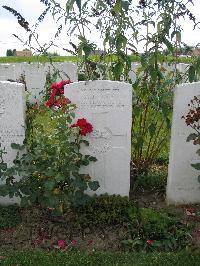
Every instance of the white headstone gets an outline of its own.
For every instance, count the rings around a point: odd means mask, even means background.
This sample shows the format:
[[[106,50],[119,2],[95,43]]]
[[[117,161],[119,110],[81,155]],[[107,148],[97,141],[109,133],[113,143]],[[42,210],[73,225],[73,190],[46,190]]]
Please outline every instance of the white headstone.
[[[131,71],[129,73],[129,77],[131,80],[133,84],[136,80],[137,76],[137,71],[140,66],[140,64],[138,63],[133,62],[135,63],[131,63]]]
[[[0,81],[5,81],[9,79],[14,80],[15,80],[16,76],[15,78],[15,66],[11,64],[0,64]]]
[[[59,70],[60,74],[60,76],[57,81],[70,79],[70,80],[74,82],[78,81],[77,70],[77,65],[73,63],[69,62],[64,62],[62,63],[53,63],[53,65],[55,68],[55,69]],[[52,72],[53,68],[52,65],[50,68]]]
[[[33,103],[41,100],[43,92],[44,92],[44,88],[46,80],[46,73],[45,68],[43,64],[33,63],[29,64],[28,64],[25,69],[25,78],[28,94],[29,92],[29,98],[28,98],[31,103]]]
[[[7,154],[4,155],[4,161],[10,166],[15,158],[16,156],[16,150],[11,149],[11,143],[23,144],[25,136],[25,116],[24,89],[24,85],[21,84],[1,81],[0,84],[0,138],[1,148],[5,148]],[[0,197],[0,204],[5,204],[16,202],[16,199],[12,199]]]
[[[29,65],[28,63],[24,62],[20,63],[15,63],[15,74],[16,80],[19,80],[23,74],[24,76],[25,74],[25,70]]]
[[[188,80],[188,76],[187,72],[189,68],[189,64],[188,64],[181,63],[177,64],[177,69],[180,73],[182,77],[181,83],[187,82]]]
[[[173,114],[171,136],[170,154],[169,163],[168,175],[167,194],[167,200],[168,204],[175,204],[200,203],[200,185],[198,181],[198,171],[194,169],[191,165],[191,163],[200,162],[200,157],[196,153],[198,147],[191,142],[185,142],[190,133],[194,133],[192,129],[186,125],[184,119],[181,119],[182,116],[187,114],[189,110],[189,106],[188,105],[195,96],[200,95],[200,82],[196,82],[198,83],[184,84],[180,85],[175,88],[174,97]]]
[[[107,193],[110,194],[118,194],[124,196],[129,196],[130,180],[131,141],[132,104],[132,86],[126,83],[102,80],[100,81],[96,81],[78,82],[65,86],[65,96],[77,105],[76,116],[76,120],[79,118],[86,118],[93,126],[93,132],[87,137],[90,143],[89,147],[83,147],[83,153],[92,155],[97,158],[97,162],[91,164],[83,169],[84,173],[89,173],[93,180],[99,181],[101,187],[94,193],[99,194]]]
[[[52,65],[48,63],[44,64],[34,63],[23,65],[22,66],[22,67],[26,66],[25,69],[25,79],[28,93],[30,94],[28,100],[32,103],[39,101],[42,99],[45,88],[46,76],[48,72],[53,73],[53,69],[61,71],[60,72],[60,77],[58,77],[57,82],[61,81],[63,78],[63,80],[70,79],[73,81],[77,81],[77,66],[74,64],[69,62],[66,62],[62,63],[53,63],[53,67]],[[22,70],[24,69],[23,67]]]

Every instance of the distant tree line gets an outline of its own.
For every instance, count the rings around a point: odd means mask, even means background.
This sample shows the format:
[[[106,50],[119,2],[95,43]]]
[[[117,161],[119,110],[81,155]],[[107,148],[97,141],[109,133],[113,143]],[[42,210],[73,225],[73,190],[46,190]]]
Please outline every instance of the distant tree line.
[[[16,49],[11,50],[13,49],[7,49],[6,54],[6,56],[15,56],[16,54]],[[49,52],[45,53],[45,55],[50,56],[61,56],[56,52]],[[28,50],[29,52],[29,49],[25,48],[27,49],[23,49],[23,51],[27,51]]]
[[[14,56],[16,52],[16,49],[11,50],[13,49],[7,49],[6,54],[6,56]]]

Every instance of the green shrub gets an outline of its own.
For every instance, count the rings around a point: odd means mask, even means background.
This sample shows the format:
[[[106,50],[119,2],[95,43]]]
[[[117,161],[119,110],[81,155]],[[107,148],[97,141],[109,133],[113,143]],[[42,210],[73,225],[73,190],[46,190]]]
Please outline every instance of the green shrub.
[[[105,195],[97,196],[92,197],[90,201],[84,205],[78,207],[73,210],[75,215],[74,218],[74,222],[82,228],[89,227],[101,227],[117,225],[122,225],[127,222],[128,212],[128,208],[135,205],[134,204],[131,200],[130,202],[127,197],[115,196],[117,195],[110,196],[106,194]]]
[[[96,158],[89,155],[82,155],[80,152],[81,145],[90,145],[81,135],[81,127],[77,126],[71,127],[72,120],[74,119],[74,107],[71,103],[56,109],[47,107],[44,105],[34,108],[32,120],[30,121],[27,136],[28,138],[26,147],[28,152],[21,155],[19,151],[22,153],[25,145],[12,144],[12,148],[17,149],[18,153],[13,166],[9,168],[4,162],[2,152],[0,149],[0,168],[1,178],[6,180],[5,184],[0,185],[0,195],[4,196],[8,195],[12,197],[16,196],[21,198],[21,205],[24,206],[38,204],[45,208],[53,208],[57,211],[62,212],[66,211],[71,205],[84,204],[90,197],[83,192],[89,188],[95,191],[99,186],[97,181],[92,181],[88,175],[80,174],[79,171],[80,167],[96,161]],[[16,180],[14,176],[20,176],[21,180]],[[85,119],[84,121],[91,127],[91,126]]]
[[[158,166],[160,165],[156,165],[152,166],[148,172],[149,173],[144,173],[138,176],[137,175],[137,179],[134,185],[135,185],[135,189],[137,187],[148,190],[158,191],[165,191],[167,179],[167,167],[166,165]]]
[[[188,244],[190,227],[189,229],[187,225],[181,223],[177,218],[173,216],[163,212],[158,212],[150,208],[139,208],[133,207],[129,209],[129,221],[128,225],[130,237],[129,239],[122,241],[122,244],[129,249],[134,250],[141,250],[148,251],[159,250],[159,251],[166,250],[164,251],[177,250],[186,247]]]
[[[21,217],[19,211],[19,207],[14,205],[10,205],[12,206],[0,206],[0,229],[10,228],[15,226],[21,223]]]

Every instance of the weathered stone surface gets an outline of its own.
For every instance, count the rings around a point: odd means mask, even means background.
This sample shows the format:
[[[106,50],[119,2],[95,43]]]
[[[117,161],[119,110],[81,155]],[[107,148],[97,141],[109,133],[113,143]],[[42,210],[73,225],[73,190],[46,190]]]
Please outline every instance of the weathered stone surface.
[[[181,64],[177,64],[177,69],[180,73],[182,77],[181,83],[188,82],[188,76],[187,72],[189,68],[189,64],[179,63]]]
[[[188,105],[191,99],[196,95],[200,95],[200,82],[195,83],[178,85],[175,89],[174,94],[173,117],[172,121],[171,142],[170,150],[169,169],[168,173],[167,196],[167,202],[170,204],[175,204],[200,203],[200,185],[197,178],[199,174],[191,165],[191,163],[199,162],[200,160],[199,156],[195,153],[198,147],[192,144],[192,142],[186,142],[187,137],[194,131],[191,128],[186,126],[184,119],[181,119],[182,116],[187,114],[189,107]]]
[[[40,101],[42,98],[43,93],[46,80],[46,73],[45,68],[43,64],[33,63],[27,65],[24,72],[25,72],[25,79],[27,90],[27,91],[29,94],[29,98],[28,98],[31,103],[38,101]]]
[[[100,184],[100,188],[95,192],[98,194],[108,193],[109,194],[118,194],[124,196],[129,196],[130,180],[130,166],[131,144],[131,132],[132,110],[132,88],[130,84],[119,82],[107,81],[103,80],[101,81],[97,81],[79,82],[71,84],[65,87],[65,96],[77,105],[76,118],[85,118],[94,126],[94,131],[87,137],[90,143],[89,147],[84,147],[82,151],[85,154],[89,154],[95,156],[98,161],[89,165],[88,167],[84,167],[82,171],[89,174],[94,180],[98,180]]]
[[[77,69],[77,65],[73,63],[69,62],[65,62],[61,63],[54,63],[54,67],[60,71],[60,75],[61,77],[59,77],[57,81],[60,81],[62,77],[63,81],[64,80],[65,80],[69,79],[74,82],[78,81]]]
[[[52,75],[54,69],[55,70],[59,70],[60,71],[60,75],[57,80],[58,81],[69,79],[73,81],[77,81],[77,69],[76,65],[69,62],[64,62],[66,63],[54,63],[53,66],[48,63],[44,64],[40,64],[36,63],[27,64],[24,73],[25,71],[25,78],[27,89],[27,90],[30,94],[29,97],[29,101],[33,103],[38,101],[40,102],[43,96],[45,89],[46,76],[49,71]]]
[[[0,139],[1,147],[6,149],[7,154],[3,157],[5,162],[10,166],[15,158],[16,156],[16,150],[11,149],[11,143],[23,144],[25,136],[25,113],[24,90],[24,85],[21,84],[1,81],[0,84]],[[4,203],[9,204],[16,201],[8,198],[0,198],[0,204]]]
[[[10,64],[0,64],[0,81],[5,81],[9,79],[14,80],[15,80],[15,66]]]
[[[140,66],[140,64],[134,62],[134,63],[131,64],[131,71],[129,73],[129,77],[131,80],[133,84],[136,80],[137,76],[137,71]]]

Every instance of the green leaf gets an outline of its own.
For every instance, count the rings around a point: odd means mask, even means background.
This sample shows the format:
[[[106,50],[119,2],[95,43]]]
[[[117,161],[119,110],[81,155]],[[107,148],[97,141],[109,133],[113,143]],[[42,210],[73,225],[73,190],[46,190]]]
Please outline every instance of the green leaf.
[[[199,148],[196,152],[196,155],[197,153],[200,157],[200,150]]]
[[[80,140],[80,143],[83,143],[87,146],[89,146],[89,142],[86,140]]]
[[[195,76],[196,70],[195,72],[195,67],[191,65],[189,68],[188,76],[189,78],[189,82],[194,82],[195,80]]]
[[[7,163],[1,163],[0,165],[0,169],[4,171],[7,169]]]
[[[127,39],[124,35],[120,34],[119,34],[116,39],[116,46],[117,50],[120,50],[121,48],[125,48],[127,41]]]
[[[23,150],[25,147],[25,145],[15,144],[17,143],[11,143],[11,147],[12,149]]]
[[[181,40],[181,32],[177,31],[173,31],[171,35],[171,41],[175,35],[176,37],[176,39],[180,44]]]
[[[115,7],[114,5],[113,10],[117,15],[117,13],[121,13],[122,7],[122,5],[121,0],[116,0]]]
[[[26,197],[22,197],[20,203],[21,207],[27,207],[29,205],[28,198]]]
[[[71,113],[72,118],[74,119],[75,117],[75,113]]]
[[[174,49],[172,43],[171,45],[170,41],[165,38],[164,39],[163,41],[164,43],[167,47],[170,52],[173,53]]]
[[[197,170],[200,170],[200,163],[195,163],[197,164],[191,164],[191,166]]]
[[[83,191],[87,189],[87,182],[86,184],[85,180],[81,179],[80,177],[76,177],[73,181],[72,179],[72,184],[77,188],[78,188],[82,191]]]
[[[75,0],[68,0],[66,4],[66,11],[69,15],[69,11],[72,10],[73,6],[75,2]]]
[[[81,0],[76,0],[76,4],[78,8],[80,13],[81,13]]]
[[[156,124],[155,123],[151,123],[148,129],[151,137],[153,137],[154,134],[156,130]]]
[[[5,185],[0,185],[0,196],[4,197],[8,195],[9,193],[9,188],[7,184],[3,184]]]
[[[122,75],[124,64],[121,62],[119,62],[115,64],[113,68],[113,75],[114,73],[115,80],[120,80],[121,75]]]
[[[96,162],[97,160],[97,158],[96,157],[90,156],[89,159],[89,161]]]
[[[128,12],[129,4],[129,2],[125,0],[126,1],[122,1],[121,3],[122,7],[126,13]]]
[[[98,181],[92,181],[88,183],[90,189],[94,191],[96,191],[100,186]]]
[[[195,133],[191,133],[187,138],[186,141],[188,142],[192,140],[195,140],[198,136],[199,135]]]
[[[45,188],[49,191],[52,191],[54,187],[55,183],[55,181],[53,180],[47,180],[45,184]]]
[[[90,198],[89,196],[85,194],[81,191],[76,191],[74,197],[77,204],[82,205],[86,203]]]
[[[65,180],[65,176],[60,174],[57,174],[55,177],[55,179],[57,182],[64,181]]]

